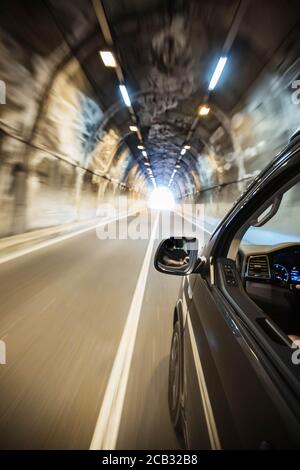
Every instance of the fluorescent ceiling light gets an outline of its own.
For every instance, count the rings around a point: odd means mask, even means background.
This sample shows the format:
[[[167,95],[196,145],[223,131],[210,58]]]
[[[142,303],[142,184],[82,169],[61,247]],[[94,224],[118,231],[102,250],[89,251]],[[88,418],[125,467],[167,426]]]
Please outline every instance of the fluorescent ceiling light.
[[[119,88],[121,92],[122,96],[123,99],[126,106],[129,107],[131,106],[131,102],[125,85],[119,85]]]
[[[108,51],[99,51],[100,55],[103,62],[106,67],[111,67],[115,68],[117,65],[115,58],[112,52]]]
[[[202,105],[199,109],[198,113],[199,113],[200,116],[204,116],[208,115],[210,111],[210,107],[205,105]]]
[[[180,153],[182,155],[184,155],[186,152],[186,150],[187,149],[183,148]]]
[[[219,61],[213,74],[210,82],[208,88],[210,91],[214,89],[218,82],[223,70],[225,65],[227,61],[227,57],[220,57]]]
[[[147,153],[144,149],[142,152],[142,153],[144,157],[147,157]]]
[[[190,145],[186,145],[185,144],[184,149],[188,150],[192,147]]]
[[[130,131],[135,132],[139,131],[138,130],[137,126],[131,125],[129,127]]]
[[[144,146],[142,145],[138,145],[137,148],[141,150],[145,149],[144,148]]]

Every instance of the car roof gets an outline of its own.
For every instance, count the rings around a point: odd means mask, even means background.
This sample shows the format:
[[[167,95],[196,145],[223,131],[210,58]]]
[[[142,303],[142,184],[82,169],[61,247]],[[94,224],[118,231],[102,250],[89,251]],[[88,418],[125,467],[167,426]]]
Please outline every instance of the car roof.
[[[293,142],[299,137],[300,137],[300,127],[290,136],[289,140],[289,144]]]

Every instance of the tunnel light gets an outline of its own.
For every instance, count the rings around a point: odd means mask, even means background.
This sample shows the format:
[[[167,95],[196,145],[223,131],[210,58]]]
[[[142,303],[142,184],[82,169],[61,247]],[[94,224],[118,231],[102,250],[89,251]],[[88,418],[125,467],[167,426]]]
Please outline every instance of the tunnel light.
[[[227,57],[220,57],[219,61],[213,74],[210,82],[208,88],[209,91],[214,90],[214,89],[218,82],[224,68],[227,61]]]
[[[112,52],[108,51],[99,51],[100,55],[103,62],[106,67],[111,67],[115,68],[117,65],[115,58]]]
[[[133,125],[130,125],[129,128],[131,132],[137,132],[138,130],[137,126]]]
[[[201,105],[203,106],[200,106],[198,113],[200,116],[204,116],[208,115],[210,111],[210,107],[205,105]]]
[[[144,146],[142,145],[138,145],[137,148],[141,150],[144,150]]]
[[[187,149],[183,148],[180,153],[182,155],[184,155],[186,152],[186,150]]]
[[[160,186],[154,189],[151,194],[148,203],[149,207],[153,209],[164,210],[173,210],[175,205],[174,198],[172,193],[168,187],[164,187]]]
[[[123,85],[119,85],[119,88],[122,95],[122,97],[126,106],[129,107],[131,107],[131,102],[125,85],[121,84]]]
[[[147,157],[147,153],[144,149],[142,152],[142,153],[144,157]]]
[[[192,147],[190,145],[186,145],[185,144],[184,149],[188,150]]]

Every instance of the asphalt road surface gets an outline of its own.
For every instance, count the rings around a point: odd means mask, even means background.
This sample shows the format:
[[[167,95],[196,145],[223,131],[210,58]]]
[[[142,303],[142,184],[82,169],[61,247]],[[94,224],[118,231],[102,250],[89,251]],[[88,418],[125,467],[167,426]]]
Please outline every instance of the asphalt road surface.
[[[97,448],[98,433],[108,432],[102,422],[104,396],[109,403],[111,390],[125,366],[114,366],[129,312],[133,309],[138,321],[136,336],[130,339],[133,345],[132,354],[124,356],[128,367],[128,374],[123,392],[119,396],[121,405],[114,413],[120,418],[116,428],[115,447],[119,449],[179,449],[180,445],[170,423],[167,400],[168,362],[172,328],[172,316],[181,278],[162,275],[153,269],[153,255],[159,240],[154,240],[149,266],[144,266],[150,240],[98,240],[95,229],[30,253],[0,265],[0,296],[1,302],[0,337],[6,344],[6,364],[0,366],[0,446],[4,449],[88,449],[94,436]],[[144,289],[140,278],[143,267],[146,274]],[[149,223],[145,216],[143,223],[145,228]],[[139,295],[142,303],[138,305]]]

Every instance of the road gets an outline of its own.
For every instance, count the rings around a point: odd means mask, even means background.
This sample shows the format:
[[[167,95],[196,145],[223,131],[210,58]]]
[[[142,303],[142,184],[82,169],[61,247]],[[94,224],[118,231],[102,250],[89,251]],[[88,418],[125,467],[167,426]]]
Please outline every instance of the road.
[[[103,401],[145,257],[150,240],[99,240],[94,229],[85,233],[43,248],[0,265],[0,296],[1,300],[0,337],[6,344],[6,365],[0,365],[0,447],[4,449],[86,449],[90,447]],[[116,444],[117,449],[179,449],[180,445],[170,423],[167,401],[168,360],[172,329],[172,316],[181,278],[163,275],[155,271],[153,265],[153,255],[159,240],[155,240],[147,273],[146,289],[142,293],[142,306],[139,312],[139,320],[121,412]],[[148,222],[144,217],[143,224],[147,226]]]

